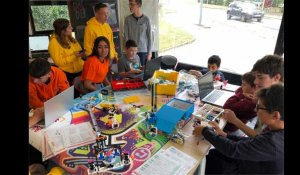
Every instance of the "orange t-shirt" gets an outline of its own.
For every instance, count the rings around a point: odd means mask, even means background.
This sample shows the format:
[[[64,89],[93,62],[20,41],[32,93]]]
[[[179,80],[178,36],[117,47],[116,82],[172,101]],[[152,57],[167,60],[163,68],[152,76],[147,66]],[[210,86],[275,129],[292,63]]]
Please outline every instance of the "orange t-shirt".
[[[109,59],[104,59],[104,61],[102,64],[101,61],[95,56],[91,56],[86,60],[84,64],[82,73],[80,77],[80,81],[89,80],[95,83],[102,83],[106,76],[109,69]]]
[[[50,72],[50,81],[48,84],[42,83],[43,84],[38,84],[34,83],[32,78],[33,77],[29,76],[29,104],[30,108],[36,108],[44,106],[44,102],[55,96],[69,87],[69,84],[66,77],[65,73],[61,70],[57,68],[52,66]]]

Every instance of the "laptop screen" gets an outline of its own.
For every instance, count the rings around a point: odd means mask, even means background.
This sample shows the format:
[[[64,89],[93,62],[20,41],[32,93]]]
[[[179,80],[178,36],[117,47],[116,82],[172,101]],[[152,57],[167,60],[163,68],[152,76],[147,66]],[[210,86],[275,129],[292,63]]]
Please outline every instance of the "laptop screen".
[[[74,98],[74,86],[72,86],[67,89],[50,99],[44,103],[45,117],[45,127],[47,127],[60,117],[68,112],[71,107],[72,107]]]
[[[199,93],[200,99],[202,99],[212,91],[214,90],[213,81],[213,76],[212,72],[208,71],[210,72],[208,72],[204,75],[198,79],[198,83]]]
[[[156,58],[146,62],[146,64],[144,70],[143,80],[145,81],[152,77],[155,71],[160,69],[161,65],[161,57],[157,57],[159,58]]]
[[[48,36],[29,36],[29,44],[31,52],[48,52],[49,38]]]

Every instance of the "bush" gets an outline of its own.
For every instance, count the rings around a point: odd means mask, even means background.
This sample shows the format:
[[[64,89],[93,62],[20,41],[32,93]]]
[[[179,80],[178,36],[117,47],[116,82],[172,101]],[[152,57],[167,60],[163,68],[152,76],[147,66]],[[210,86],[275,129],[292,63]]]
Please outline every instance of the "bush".
[[[225,6],[227,6],[232,2],[235,0],[226,0],[225,2]]]
[[[208,0],[208,2],[207,0],[208,4],[220,5],[224,5],[224,0]]]
[[[224,3],[224,0],[215,0],[215,5],[222,5],[223,7]]]

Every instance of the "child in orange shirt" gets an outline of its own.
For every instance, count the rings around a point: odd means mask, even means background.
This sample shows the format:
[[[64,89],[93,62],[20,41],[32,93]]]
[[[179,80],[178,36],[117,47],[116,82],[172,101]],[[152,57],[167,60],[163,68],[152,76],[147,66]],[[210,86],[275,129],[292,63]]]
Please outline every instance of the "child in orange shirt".
[[[69,88],[69,83],[64,72],[61,70],[55,67],[51,66],[49,62],[46,60],[41,58],[37,58],[29,64],[29,107],[34,109],[39,107],[43,107],[44,106],[44,102],[48,100],[66,89]]]
[[[103,36],[96,38],[93,49],[92,53],[84,63],[82,75],[81,74],[80,79],[81,85],[77,88],[79,88],[79,91],[85,94],[86,93],[94,91],[103,87],[103,83],[105,85],[110,85],[110,83],[106,76],[109,70],[110,62],[109,60],[110,56],[110,47],[109,42],[107,38]]]

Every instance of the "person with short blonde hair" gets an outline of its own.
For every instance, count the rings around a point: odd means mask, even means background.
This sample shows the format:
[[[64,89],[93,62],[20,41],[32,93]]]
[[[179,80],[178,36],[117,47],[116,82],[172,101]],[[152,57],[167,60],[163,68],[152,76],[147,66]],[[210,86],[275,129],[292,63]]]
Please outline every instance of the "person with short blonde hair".
[[[107,5],[102,3],[99,3],[94,6],[95,17],[93,17],[87,21],[84,34],[84,49],[86,50],[86,54],[89,56],[92,54],[93,50],[94,43],[96,38],[100,37],[98,36],[103,36],[107,38],[109,42],[110,46],[110,55],[109,59],[113,59],[117,60],[118,58],[118,54],[115,49],[115,46],[113,38],[113,33],[111,28],[107,21],[109,17],[109,10]]]

